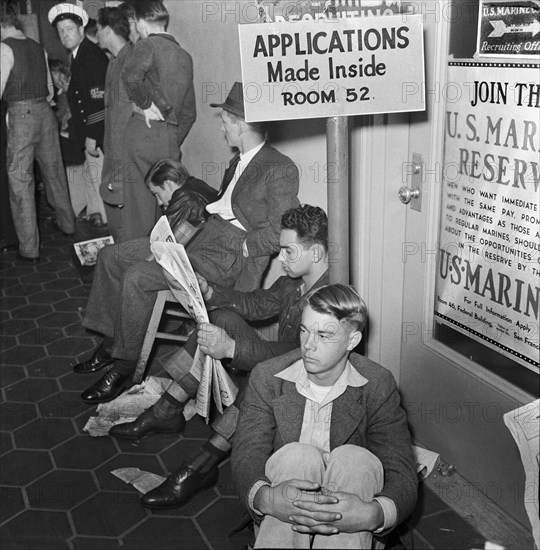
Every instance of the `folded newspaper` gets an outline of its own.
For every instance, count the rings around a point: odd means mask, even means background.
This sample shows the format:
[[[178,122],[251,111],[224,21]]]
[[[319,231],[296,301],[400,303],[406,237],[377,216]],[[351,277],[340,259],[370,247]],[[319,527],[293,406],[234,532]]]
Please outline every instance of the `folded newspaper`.
[[[175,243],[169,237],[164,240],[154,240],[151,244],[151,250],[157,262],[161,265],[170,288],[176,298],[190,315],[199,323],[205,322],[209,323],[209,319],[197,279],[183,245]],[[199,382],[199,386],[196,401],[196,410],[208,423],[212,396],[219,412],[233,403],[237,393],[237,387],[224,368],[220,361],[205,355],[198,346],[190,372]]]

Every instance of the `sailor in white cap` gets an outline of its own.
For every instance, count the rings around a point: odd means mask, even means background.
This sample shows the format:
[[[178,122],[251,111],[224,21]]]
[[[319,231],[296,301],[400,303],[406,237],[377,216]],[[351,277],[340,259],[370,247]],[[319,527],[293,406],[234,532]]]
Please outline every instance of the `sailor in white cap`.
[[[71,19],[83,27],[87,25],[89,18],[87,12],[81,7],[75,4],[64,2],[66,3],[61,3],[54,6],[49,10],[48,19],[51,24],[56,27],[58,22],[64,19]]]
[[[105,80],[108,62],[108,58],[100,47],[85,38],[84,27],[88,21],[88,15],[83,8],[71,3],[61,3],[52,7],[48,14],[49,21],[57,30],[63,46],[71,52],[71,81],[66,95],[72,116],[68,129],[70,144],[70,159],[65,162],[75,168],[67,171],[73,209],[78,216],[85,207],[87,217],[95,226],[103,225],[106,221],[104,206],[99,191],[101,172],[102,156],[99,149],[103,144],[105,110],[104,103]],[[89,166],[87,173],[92,174],[91,178],[84,178],[82,167],[86,161]]]

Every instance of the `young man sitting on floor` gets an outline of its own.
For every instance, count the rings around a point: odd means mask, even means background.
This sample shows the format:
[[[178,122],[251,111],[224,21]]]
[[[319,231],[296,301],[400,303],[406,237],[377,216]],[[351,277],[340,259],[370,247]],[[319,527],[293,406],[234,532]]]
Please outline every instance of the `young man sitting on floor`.
[[[385,533],[404,520],[413,510],[417,492],[417,477],[406,419],[392,374],[380,365],[351,352],[360,343],[367,316],[366,306],[353,287],[337,284],[317,288],[306,297],[301,324],[300,349],[260,364],[253,371],[243,400],[233,445],[232,462],[233,477],[242,500],[260,527],[254,548],[372,548],[372,534]]]

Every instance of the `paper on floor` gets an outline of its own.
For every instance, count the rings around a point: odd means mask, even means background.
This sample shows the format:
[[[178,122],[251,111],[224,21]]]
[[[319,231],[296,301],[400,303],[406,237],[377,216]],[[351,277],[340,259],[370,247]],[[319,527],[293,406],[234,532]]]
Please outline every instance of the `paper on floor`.
[[[111,471],[111,473],[123,481],[134,486],[138,491],[144,494],[157,487],[163,483],[166,478],[149,472],[142,471],[137,468],[122,468]]]
[[[439,454],[417,446],[413,446],[413,450],[417,466],[417,473],[421,475],[422,478],[428,477],[435,466],[439,458]]]
[[[99,404],[96,411],[98,416],[90,417],[83,429],[93,437],[106,436],[112,426],[120,423],[124,423],[133,421],[148,408],[152,406],[167,389],[171,383],[170,379],[159,377],[150,376],[140,384],[131,387],[111,402]],[[184,410],[184,415],[187,421],[195,414],[195,410],[194,404],[190,402],[186,406]]]

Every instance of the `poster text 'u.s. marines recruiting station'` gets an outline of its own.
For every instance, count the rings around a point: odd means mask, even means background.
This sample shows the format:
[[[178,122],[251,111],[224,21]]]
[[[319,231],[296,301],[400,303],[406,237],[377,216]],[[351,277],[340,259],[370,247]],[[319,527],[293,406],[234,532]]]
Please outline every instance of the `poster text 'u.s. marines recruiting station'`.
[[[403,91],[416,84],[419,90],[424,80],[424,65],[421,15],[399,15],[380,18],[326,20],[239,25],[246,117],[247,121],[279,120],[425,110],[424,99],[421,94],[408,95]]]

